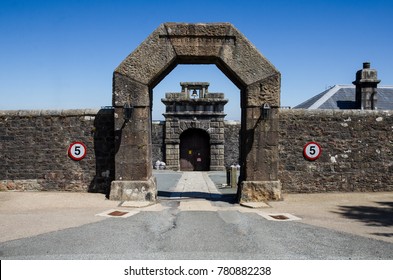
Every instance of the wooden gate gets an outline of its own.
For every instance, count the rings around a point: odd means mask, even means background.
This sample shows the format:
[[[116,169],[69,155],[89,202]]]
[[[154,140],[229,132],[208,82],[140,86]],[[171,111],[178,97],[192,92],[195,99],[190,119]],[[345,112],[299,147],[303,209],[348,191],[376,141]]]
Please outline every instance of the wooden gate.
[[[210,167],[210,141],[208,133],[202,130],[198,129],[189,129],[182,133],[180,137],[180,169],[183,171],[208,171]]]

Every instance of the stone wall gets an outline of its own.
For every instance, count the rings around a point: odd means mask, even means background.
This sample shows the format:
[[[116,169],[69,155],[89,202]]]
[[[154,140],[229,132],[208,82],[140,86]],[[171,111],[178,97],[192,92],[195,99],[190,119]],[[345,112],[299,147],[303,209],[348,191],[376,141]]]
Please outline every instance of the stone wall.
[[[0,111],[0,190],[40,190],[49,191],[53,190],[66,191],[84,191],[108,193],[114,173],[114,149],[113,110],[65,110],[61,111]],[[82,161],[73,161],[67,154],[69,144],[75,141],[82,141],[87,147],[87,155]]]
[[[240,121],[225,121],[225,143],[224,148],[225,162],[225,166],[228,167],[232,165],[240,164],[239,163],[239,148],[240,142],[239,138],[241,125]]]
[[[165,147],[164,143],[165,129],[165,122],[163,121],[153,121],[152,124],[152,158],[153,164],[157,161],[165,161]]]
[[[288,193],[346,191],[393,191],[393,111],[305,110],[280,110],[279,176],[283,191]],[[109,193],[110,183],[114,178],[114,155],[117,151],[114,140],[113,110],[65,110],[61,111],[0,111],[0,190],[35,190],[84,191]],[[240,123],[225,122],[225,166],[238,162]],[[163,160],[163,150],[164,122],[153,123],[153,163],[157,160]],[[87,157],[80,161],[74,161],[66,155],[70,142],[81,141],[87,145]],[[303,158],[303,146],[310,141],[318,142],[322,148],[322,156],[317,160],[312,162]]]
[[[279,177],[282,183],[283,192],[321,192],[344,191],[393,191],[393,111],[328,110],[280,110],[280,155]],[[303,146],[310,141],[314,141],[320,144],[322,149],[321,157],[313,162],[306,160],[303,156]]]

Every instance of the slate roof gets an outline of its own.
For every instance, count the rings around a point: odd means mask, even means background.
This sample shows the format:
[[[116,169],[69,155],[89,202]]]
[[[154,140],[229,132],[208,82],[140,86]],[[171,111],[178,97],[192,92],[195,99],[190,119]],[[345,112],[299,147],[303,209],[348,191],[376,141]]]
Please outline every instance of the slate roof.
[[[329,89],[317,95],[298,105],[293,108],[295,109],[356,109],[355,104],[355,86],[351,85],[335,85]],[[379,86],[377,89],[377,104],[376,108],[379,110],[393,110],[393,86]]]

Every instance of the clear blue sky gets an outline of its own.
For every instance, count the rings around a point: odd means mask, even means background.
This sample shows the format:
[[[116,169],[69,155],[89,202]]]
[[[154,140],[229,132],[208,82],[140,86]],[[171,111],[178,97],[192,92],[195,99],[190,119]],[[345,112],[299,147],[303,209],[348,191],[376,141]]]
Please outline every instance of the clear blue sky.
[[[378,69],[382,85],[393,85],[393,1],[334,0],[326,1],[227,1],[200,0],[196,1],[167,1],[95,0],[44,1],[0,0],[0,110],[21,109],[46,109],[97,108],[111,104],[113,71],[127,55],[131,53],[143,40],[163,22],[229,22],[239,29],[282,74],[281,106],[294,106],[335,84],[349,84],[354,80],[356,71],[361,68],[364,61],[370,61],[372,68]],[[165,92],[180,90],[180,81],[209,81],[211,91],[225,92],[230,101],[226,108],[228,114],[227,119],[240,119],[239,90],[213,65],[178,65],[154,90],[155,99],[153,117],[160,120],[163,109],[159,101]]]

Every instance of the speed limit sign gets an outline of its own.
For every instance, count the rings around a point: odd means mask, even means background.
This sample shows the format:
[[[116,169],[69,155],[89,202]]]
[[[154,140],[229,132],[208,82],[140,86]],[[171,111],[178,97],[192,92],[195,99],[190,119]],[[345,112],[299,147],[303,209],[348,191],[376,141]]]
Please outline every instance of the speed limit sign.
[[[320,145],[318,143],[314,142],[310,142],[306,144],[303,149],[303,153],[305,158],[311,161],[313,161],[319,158],[322,150]]]
[[[68,150],[68,154],[70,157],[71,158],[76,161],[82,160],[86,155],[87,148],[86,147],[82,142],[75,142],[71,143]]]

